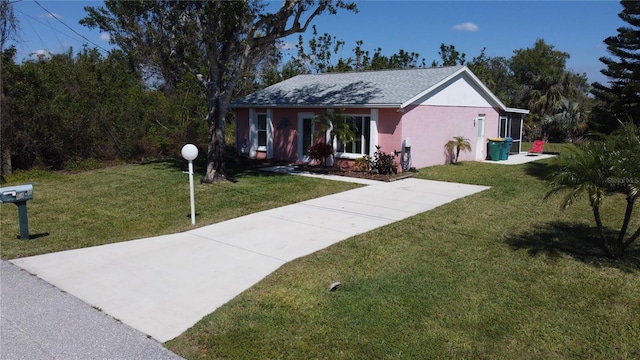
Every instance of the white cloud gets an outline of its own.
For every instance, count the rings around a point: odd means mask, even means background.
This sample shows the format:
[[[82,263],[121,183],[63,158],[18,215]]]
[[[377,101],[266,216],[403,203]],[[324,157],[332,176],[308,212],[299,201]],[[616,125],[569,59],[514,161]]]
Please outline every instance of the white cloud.
[[[278,46],[280,50],[289,50],[294,48],[294,44],[288,42],[282,41],[278,43]]]
[[[466,22],[453,26],[452,29],[458,31],[464,31],[475,32],[479,30],[479,26],[470,22]]]
[[[40,18],[55,19],[63,19],[63,18],[60,14],[54,13],[44,13],[39,16]]]
[[[34,52],[30,54],[30,58],[34,60],[37,60],[41,58],[44,59],[50,59],[53,54],[50,50],[42,49],[41,50],[37,50]]]
[[[103,33],[100,33],[100,40],[105,41],[110,41],[110,34],[105,32],[101,32]]]

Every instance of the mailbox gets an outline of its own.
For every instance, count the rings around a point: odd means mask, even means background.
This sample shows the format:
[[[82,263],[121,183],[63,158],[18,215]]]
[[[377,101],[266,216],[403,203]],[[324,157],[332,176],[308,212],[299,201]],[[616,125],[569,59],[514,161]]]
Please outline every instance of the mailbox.
[[[21,185],[17,186],[0,188],[0,203],[15,203],[20,201],[24,201],[33,199],[33,187],[30,183],[26,185]]]
[[[22,185],[0,188],[0,203],[13,203],[18,205],[20,229],[20,238],[27,241],[29,238],[28,222],[26,202],[29,200],[33,199],[33,185],[28,184],[26,185]]]

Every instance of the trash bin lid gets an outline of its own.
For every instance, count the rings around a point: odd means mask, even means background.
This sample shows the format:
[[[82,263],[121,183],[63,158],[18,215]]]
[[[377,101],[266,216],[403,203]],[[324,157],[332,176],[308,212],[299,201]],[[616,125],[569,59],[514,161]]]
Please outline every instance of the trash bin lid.
[[[503,138],[488,138],[489,141],[500,142],[502,142],[506,140]]]

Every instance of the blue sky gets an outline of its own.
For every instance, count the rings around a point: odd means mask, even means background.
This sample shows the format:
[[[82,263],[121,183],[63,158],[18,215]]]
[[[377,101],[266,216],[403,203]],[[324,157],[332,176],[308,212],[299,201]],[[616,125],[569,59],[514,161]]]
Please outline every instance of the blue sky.
[[[569,53],[567,68],[580,73],[586,73],[590,82],[607,80],[598,72],[604,67],[598,58],[607,55],[606,48],[602,41],[607,37],[616,34],[616,29],[624,24],[617,16],[622,8],[618,1],[377,1],[358,1],[359,13],[342,12],[335,15],[322,15],[314,21],[320,34],[328,33],[346,42],[342,56],[349,57],[357,40],[364,40],[363,48],[372,52],[379,47],[389,56],[401,49],[419,53],[429,66],[437,58],[440,44],[453,45],[470,60],[486,47],[486,55],[511,57],[514,50],[532,47],[536,39],[542,38],[557,49]],[[30,54],[46,51],[57,53],[67,51],[71,46],[76,52],[85,42],[91,47],[111,48],[106,35],[79,25],[78,21],[85,16],[84,6],[101,6],[103,1],[39,1],[40,6],[32,0],[22,0],[14,4],[14,11],[20,22],[17,44],[18,59],[28,58]],[[298,42],[296,35],[285,40],[291,44]]]

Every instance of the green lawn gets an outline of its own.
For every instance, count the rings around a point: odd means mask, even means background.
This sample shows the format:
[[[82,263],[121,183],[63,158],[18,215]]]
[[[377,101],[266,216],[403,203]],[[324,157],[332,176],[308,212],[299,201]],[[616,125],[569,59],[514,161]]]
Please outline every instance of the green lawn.
[[[187,168],[187,163],[166,161],[141,165],[127,165],[72,174],[53,173],[41,171],[19,173],[9,177],[6,186],[28,183],[34,183],[34,199],[27,202],[30,235],[34,239],[28,241],[20,240],[17,207],[12,204],[0,204],[0,254],[3,259],[7,259],[116,242],[182,231],[191,229],[188,174],[181,172]],[[196,212],[196,226],[207,225],[255,212],[354,188],[354,184],[281,175],[248,170],[243,170],[234,175],[233,182],[229,182],[195,186]],[[199,174],[194,177],[199,182]]]
[[[193,328],[165,345],[187,359],[429,359],[433,358],[560,359],[640,359],[640,245],[632,246],[626,259],[614,262],[602,259],[594,242],[595,228],[586,199],[569,210],[560,211],[558,198],[543,201],[547,186],[543,179],[549,160],[515,166],[470,162],[422,169],[415,175],[420,178],[488,185],[492,189],[453,202],[433,210],[344,241],[306,257],[292,261],[196,324]],[[9,179],[16,184],[33,180],[35,200],[28,202],[32,233],[50,233],[28,243],[15,239],[18,233],[15,206],[2,204],[2,258],[6,258],[116,241],[187,229],[189,208],[187,176],[171,163],[134,165],[67,175],[32,172]],[[237,173],[237,182],[196,187],[199,226],[263,209],[350,188],[356,185],[290,176],[269,175],[249,171]],[[606,199],[603,211],[605,224],[613,229],[620,224],[624,210],[623,198]],[[326,289],[335,280],[344,283],[335,293]],[[633,215],[633,226],[640,226],[637,208]]]
[[[549,143],[545,143],[543,147],[544,152],[547,153],[553,153],[562,152],[562,150],[567,148],[568,144]],[[525,152],[533,148],[533,142],[522,142],[521,149],[521,151]]]
[[[560,212],[557,199],[542,201],[546,185],[539,177],[546,166],[538,164],[516,166],[476,163],[464,163],[458,166],[440,166],[421,170],[417,177],[489,185],[492,189],[454,202],[414,217],[344,241],[327,249],[289,263],[200,322],[180,337],[166,344],[170,349],[189,359],[430,359],[434,358],[563,359],[640,358],[640,308],[639,249],[634,246],[628,260],[617,262],[602,261],[592,243],[593,231],[589,208],[583,203],[567,212]],[[609,224],[616,224],[624,209],[609,201],[605,210]],[[336,279],[344,284],[335,292],[328,292],[327,288]],[[640,225],[636,214],[634,225]]]

